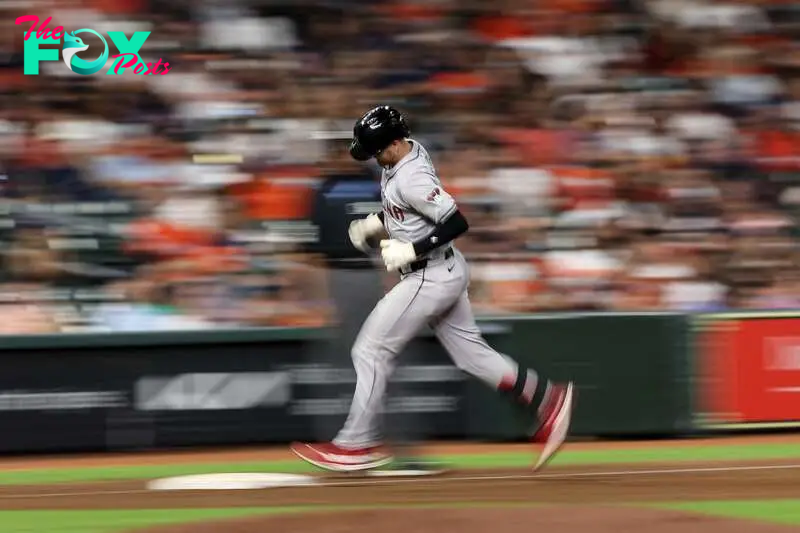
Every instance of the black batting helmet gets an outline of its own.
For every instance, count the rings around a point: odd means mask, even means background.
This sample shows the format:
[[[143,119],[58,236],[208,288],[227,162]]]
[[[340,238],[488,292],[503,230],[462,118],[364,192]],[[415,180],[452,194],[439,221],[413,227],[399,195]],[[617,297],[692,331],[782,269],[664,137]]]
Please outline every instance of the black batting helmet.
[[[353,139],[350,146],[350,153],[353,158],[359,161],[364,161],[368,160],[390,145],[393,141],[406,138],[410,135],[410,131],[401,113],[393,107],[384,105],[373,108],[361,117],[355,124],[353,132]]]

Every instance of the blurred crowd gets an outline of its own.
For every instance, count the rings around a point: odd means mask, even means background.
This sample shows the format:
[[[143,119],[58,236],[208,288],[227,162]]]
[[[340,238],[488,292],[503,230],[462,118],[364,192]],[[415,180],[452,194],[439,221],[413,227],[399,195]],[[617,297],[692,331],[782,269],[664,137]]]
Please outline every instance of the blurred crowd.
[[[156,330],[262,326],[317,326],[335,321],[324,263],[310,248],[318,234],[309,216],[315,190],[329,176],[376,174],[377,169],[352,162],[345,151],[354,120],[373,105],[387,102],[406,112],[415,138],[428,146],[441,177],[472,225],[457,245],[472,259],[472,298],[478,313],[493,314],[572,310],[595,311],[774,309],[800,308],[800,256],[796,247],[800,202],[800,2],[796,0],[266,0],[49,0],[1,3],[0,59],[0,300],[2,333]],[[32,13],[70,30],[151,31],[139,54],[146,61],[169,61],[166,75],[80,76],[69,71],[61,61],[42,62],[38,76],[23,76],[23,32],[14,19]]]

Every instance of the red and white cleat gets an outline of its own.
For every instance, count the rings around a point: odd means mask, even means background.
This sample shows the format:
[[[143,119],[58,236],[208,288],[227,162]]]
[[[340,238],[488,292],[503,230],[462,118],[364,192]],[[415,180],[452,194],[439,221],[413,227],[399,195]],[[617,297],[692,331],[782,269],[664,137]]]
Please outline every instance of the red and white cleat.
[[[555,455],[563,445],[568,435],[573,405],[574,384],[570,382],[565,385],[553,385],[550,396],[542,412],[540,426],[531,439],[538,443],[544,443],[544,448],[533,470],[542,469]]]
[[[322,469],[335,472],[351,472],[369,470],[385,466],[393,460],[392,454],[388,452],[384,446],[380,446],[358,449],[344,449],[332,443],[311,444],[307,443],[294,443],[289,447],[297,456],[309,463]]]

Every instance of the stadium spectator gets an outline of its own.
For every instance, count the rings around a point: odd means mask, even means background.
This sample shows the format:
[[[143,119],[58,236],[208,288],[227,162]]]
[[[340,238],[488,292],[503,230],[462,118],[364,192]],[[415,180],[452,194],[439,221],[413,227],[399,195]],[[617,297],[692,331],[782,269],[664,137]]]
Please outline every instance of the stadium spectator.
[[[167,60],[172,68],[164,76],[79,76],[59,62],[43,62],[40,76],[23,76],[22,28],[12,22],[25,12],[19,4],[4,3],[0,41],[0,233],[3,245],[1,291],[14,318],[3,323],[3,333],[322,325],[333,320],[322,263],[315,252],[314,201],[332,178],[356,172],[342,145],[355,117],[376,103],[391,103],[408,112],[414,134],[429,147],[444,183],[465,211],[473,228],[458,244],[472,259],[476,308],[490,314],[572,310],[722,310],[736,308],[795,308],[800,306],[800,266],[796,252],[800,211],[800,56],[797,3],[789,0],[559,0],[331,2],[216,6],[169,1],[44,0],[33,11],[52,18],[51,27],[152,31],[140,53],[146,61]]]

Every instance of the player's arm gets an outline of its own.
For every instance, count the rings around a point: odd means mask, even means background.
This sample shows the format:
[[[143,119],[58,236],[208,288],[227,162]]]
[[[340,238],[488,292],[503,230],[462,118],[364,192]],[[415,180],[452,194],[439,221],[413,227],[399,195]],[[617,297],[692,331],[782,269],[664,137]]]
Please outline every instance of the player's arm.
[[[469,227],[467,220],[460,211],[454,199],[434,180],[432,175],[425,173],[417,173],[411,177],[401,190],[404,200],[416,211],[430,220],[434,225],[433,231],[425,237],[413,243],[414,252],[419,256],[451,242],[466,232]]]
[[[469,228],[465,218],[460,212],[454,200],[441,186],[432,174],[417,172],[400,183],[398,189],[403,200],[409,207],[432,222],[435,228],[425,238],[413,243],[401,242],[393,239],[381,241],[382,255],[387,271],[392,271],[413,262],[415,258],[450,242],[465,232]]]
[[[466,218],[457,208],[447,219],[436,225],[432,233],[426,237],[413,243],[414,251],[417,257],[446,244],[454,240],[466,232],[469,227]]]

